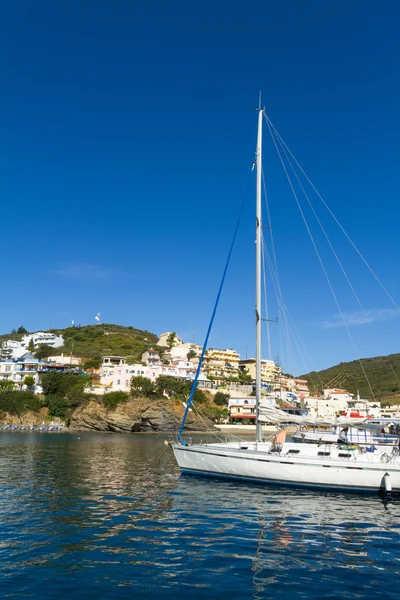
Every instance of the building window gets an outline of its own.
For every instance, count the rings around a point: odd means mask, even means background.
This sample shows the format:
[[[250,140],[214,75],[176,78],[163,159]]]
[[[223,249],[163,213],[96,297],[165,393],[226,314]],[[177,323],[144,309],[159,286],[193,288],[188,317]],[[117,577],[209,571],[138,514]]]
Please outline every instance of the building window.
[[[125,380],[125,386],[128,387],[129,387],[129,380]]]
[[[120,380],[117,380],[117,385],[120,385]]]

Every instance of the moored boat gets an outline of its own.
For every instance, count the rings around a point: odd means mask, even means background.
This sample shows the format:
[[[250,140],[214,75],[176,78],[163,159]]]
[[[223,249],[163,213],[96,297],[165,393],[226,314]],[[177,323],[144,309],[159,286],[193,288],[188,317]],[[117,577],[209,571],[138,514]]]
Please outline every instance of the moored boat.
[[[307,444],[289,443],[285,442],[286,433],[283,429],[269,441],[262,440],[261,422],[280,424],[290,422],[304,425],[345,427],[361,425],[365,419],[355,420],[339,418],[327,423],[323,419],[306,416],[289,415],[278,409],[262,405],[261,386],[261,279],[262,247],[261,180],[262,126],[264,112],[260,105],[258,116],[258,129],[256,159],[256,340],[256,441],[206,444],[188,444],[182,437],[186,418],[191,405],[226,271],[226,266],[190,395],[178,437],[178,442],[172,445],[174,454],[182,473],[213,477],[218,477],[264,483],[326,489],[370,492],[375,491],[400,492],[400,462],[398,445],[377,448],[375,444],[353,444],[335,441],[331,443]]]

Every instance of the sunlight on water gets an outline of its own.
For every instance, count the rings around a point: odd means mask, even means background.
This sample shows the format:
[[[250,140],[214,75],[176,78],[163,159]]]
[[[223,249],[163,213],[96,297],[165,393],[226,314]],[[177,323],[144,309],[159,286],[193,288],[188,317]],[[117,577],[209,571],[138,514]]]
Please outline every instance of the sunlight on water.
[[[163,445],[164,437],[152,435],[56,434],[6,433],[0,434],[0,556],[1,596],[5,598],[141,598],[150,597],[176,598],[183,594],[188,598],[316,598],[397,598],[400,587],[400,525],[399,504],[391,503],[387,507],[376,497],[307,492],[180,476],[171,452]]]

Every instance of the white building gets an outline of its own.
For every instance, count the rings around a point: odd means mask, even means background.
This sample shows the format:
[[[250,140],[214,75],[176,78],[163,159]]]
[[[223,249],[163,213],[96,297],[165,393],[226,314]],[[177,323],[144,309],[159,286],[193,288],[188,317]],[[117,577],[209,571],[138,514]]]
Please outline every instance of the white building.
[[[27,351],[27,347],[21,342],[13,340],[8,340],[3,343],[3,347],[7,352],[10,358],[17,359],[23,356]]]
[[[48,362],[53,363],[60,365],[78,365],[82,363],[81,358],[69,356],[68,355],[60,354],[62,355],[48,357]]]
[[[62,336],[57,336],[53,333],[37,332],[36,333],[28,334],[22,337],[22,342],[27,348],[32,338],[35,349],[42,345],[46,345],[50,346],[54,348],[60,347],[64,344],[64,340]]]
[[[231,397],[228,402],[229,417],[231,422],[255,423],[256,417],[256,398],[253,396],[246,396],[244,397]],[[275,398],[271,396],[263,397],[263,405],[272,407],[276,406]]]
[[[17,360],[18,361],[12,360],[0,361],[0,379],[4,381],[9,381],[13,383],[15,389],[23,390],[30,389],[36,391],[40,391],[39,386],[39,369],[42,362],[37,359],[28,357]],[[27,376],[33,377],[34,381],[32,388],[28,388],[24,383],[24,381]]]
[[[40,345],[45,344],[54,348],[61,347],[64,343],[63,336],[57,336],[53,333],[35,332],[37,333],[28,334],[23,336],[21,341],[12,340],[8,340],[3,343],[3,348],[10,350],[10,358],[14,359],[18,359],[27,353],[31,339],[33,339],[34,348],[37,349]]]
[[[169,347],[169,337],[175,332],[166,332],[162,334],[161,334],[157,344],[160,347]],[[182,343],[182,340],[176,333],[174,338],[173,345],[174,346],[175,346]]]

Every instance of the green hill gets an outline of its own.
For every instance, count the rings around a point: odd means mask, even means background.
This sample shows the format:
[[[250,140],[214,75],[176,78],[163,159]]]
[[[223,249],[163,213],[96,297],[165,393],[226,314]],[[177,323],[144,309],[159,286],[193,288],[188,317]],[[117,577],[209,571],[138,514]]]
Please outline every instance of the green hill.
[[[157,344],[158,336],[148,331],[137,329],[131,326],[123,326],[111,324],[102,324],[100,325],[90,325],[79,327],[70,327],[63,329],[52,329],[47,331],[58,335],[62,335],[64,339],[64,346],[54,349],[54,354],[60,355],[60,353],[69,354],[83,358],[100,358],[105,355],[117,355],[124,356],[135,362],[140,362],[142,353]],[[5,334],[0,336],[0,345],[4,340],[11,339],[21,340],[22,335],[14,334]]]
[[[336,387],[346,389],[355,395],[358,389],[362,398],[384,398],[388,396],[396,395],[400,394],[400,354],[391,354],[393,355],[361,359],[362,364],[365,371],[365,376],[359,361],[354,361],[340,364],[318,372],[313,371],[301,377],[309,381],[310,389],[313,393],[319,392],[324,388]]]

